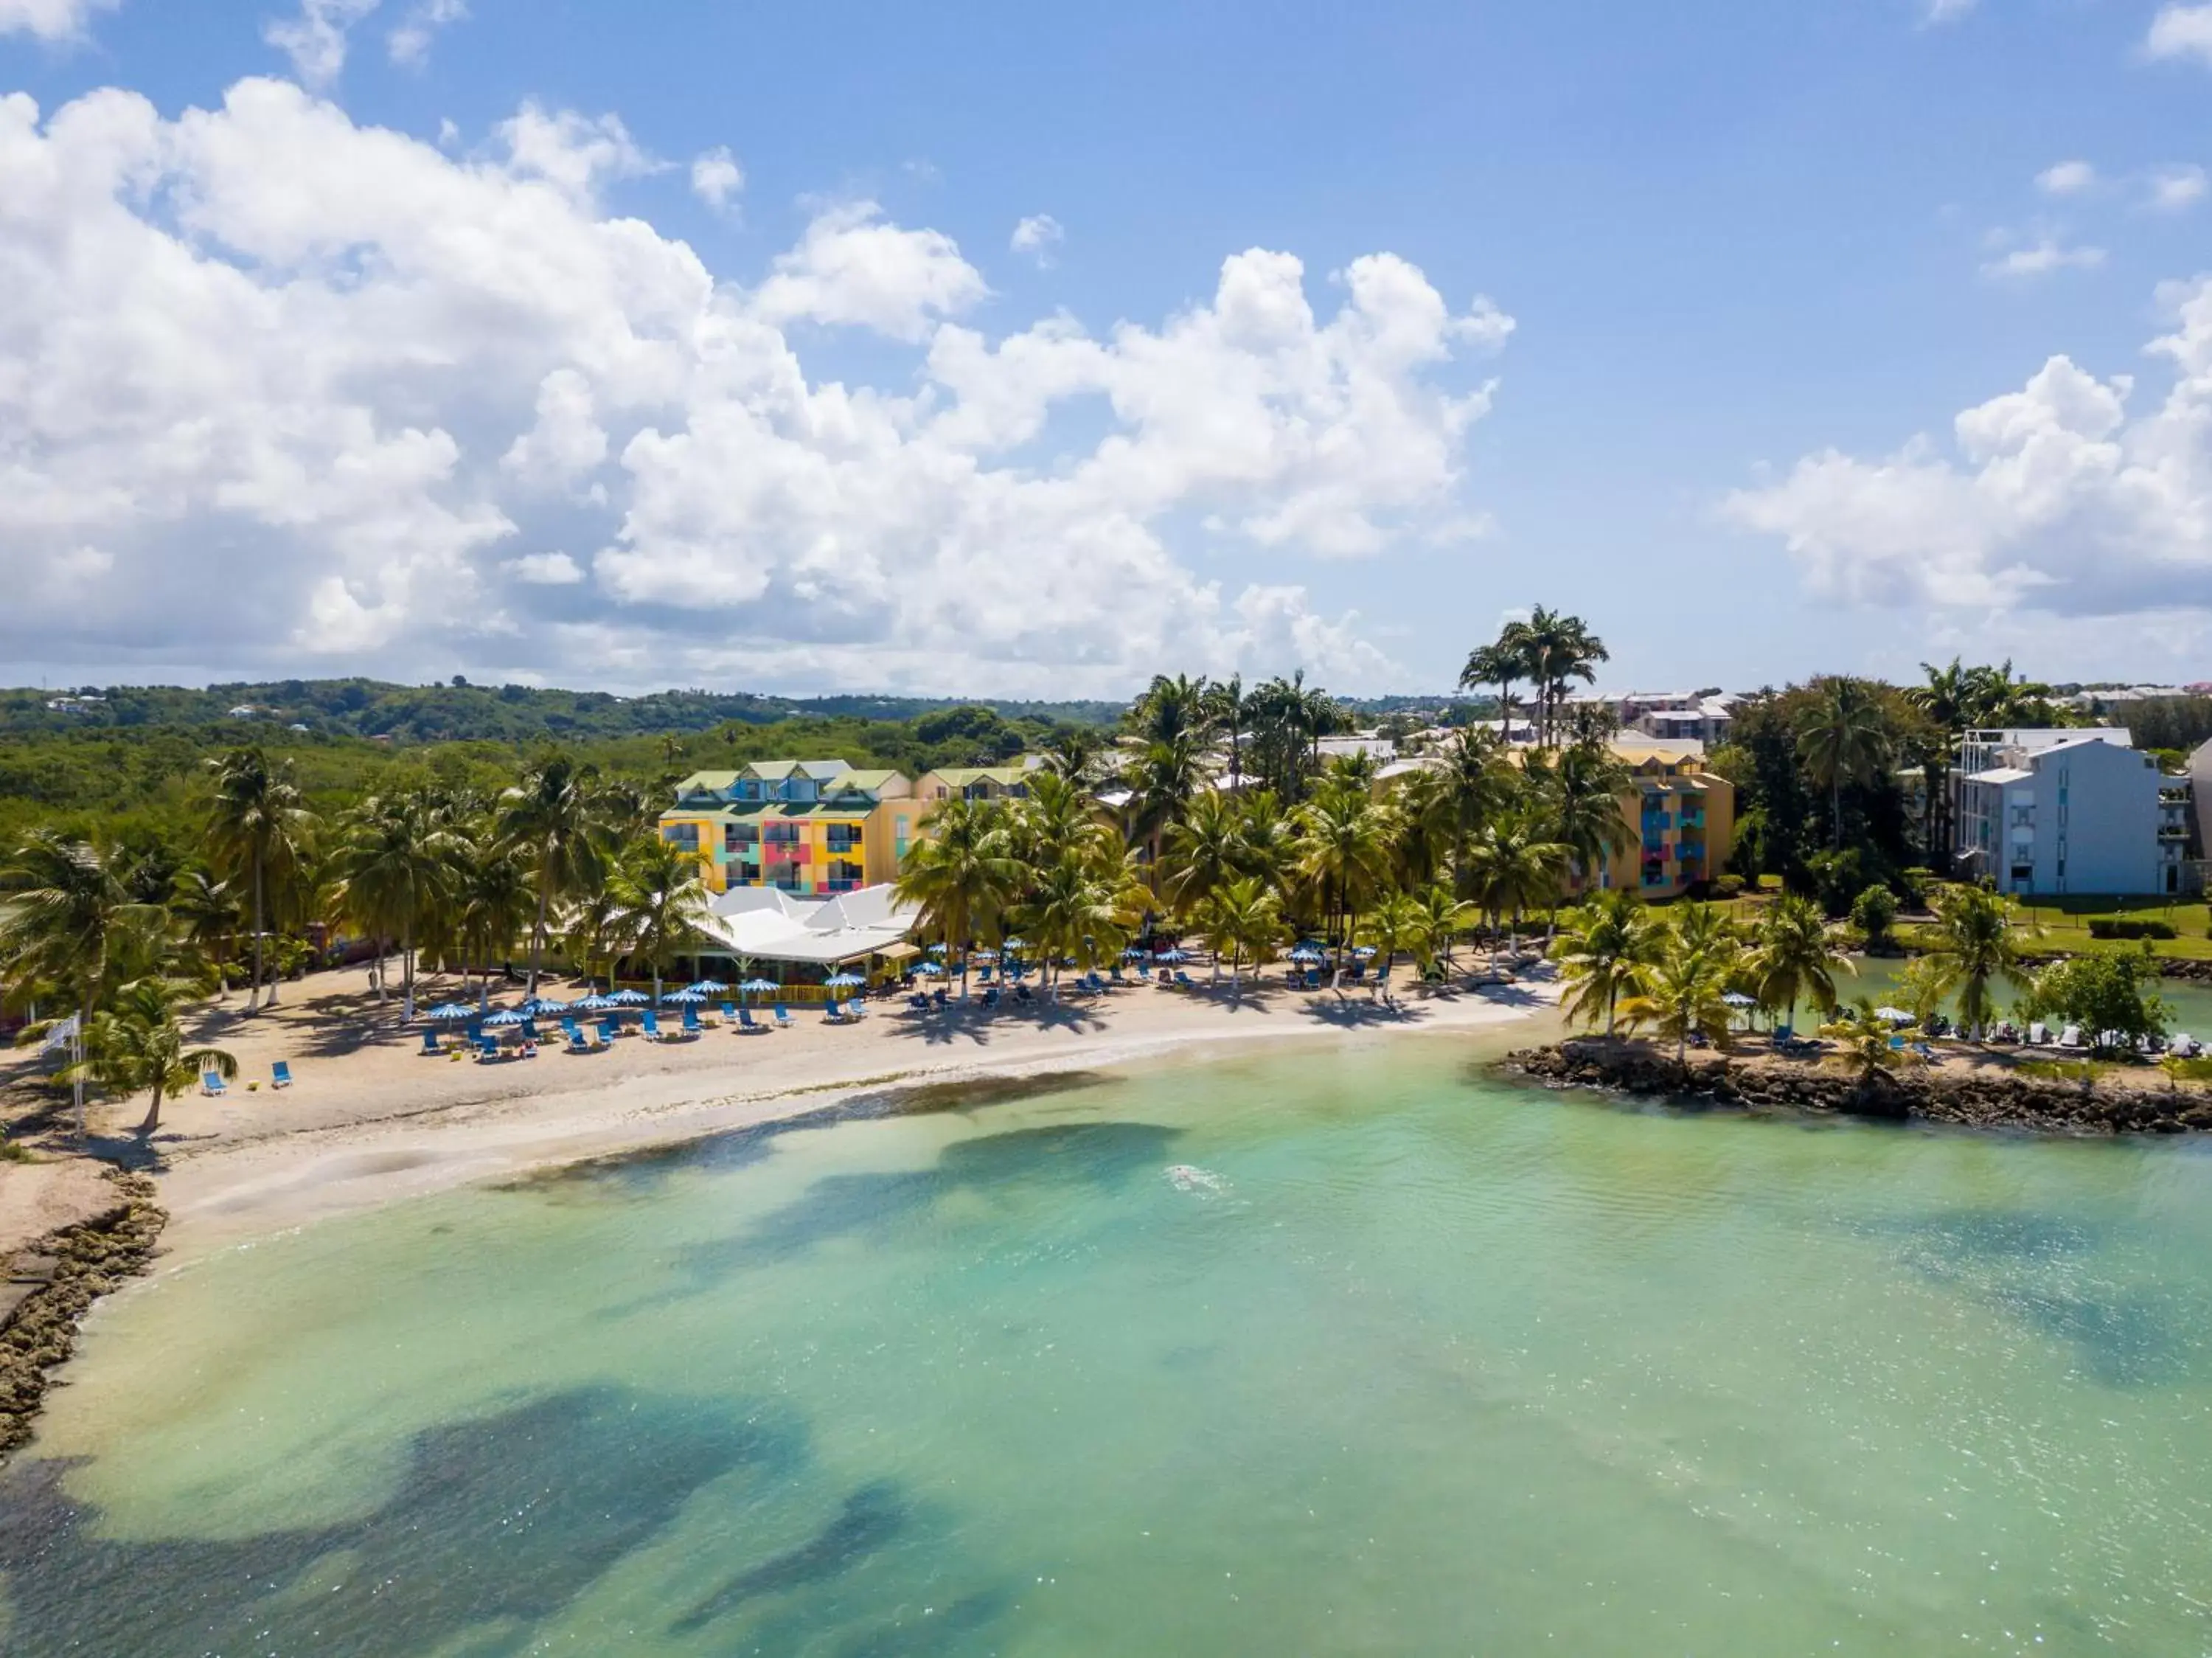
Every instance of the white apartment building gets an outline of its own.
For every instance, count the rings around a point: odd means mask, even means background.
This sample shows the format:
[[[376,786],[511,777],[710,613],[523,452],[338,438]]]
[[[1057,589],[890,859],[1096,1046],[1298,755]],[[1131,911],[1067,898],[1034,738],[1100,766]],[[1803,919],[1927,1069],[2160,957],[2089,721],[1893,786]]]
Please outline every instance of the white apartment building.
[[[2162,778],[2154,759],[2133,749],[2124,728],[2027,729],[1967,732],[1953,775],[1960,858],[1970,874],[1989,876],[2001,892],[2021,894],[2149,895],[2180,892],[2193,884],[2193,867],[2187,861],[2187,790]]]

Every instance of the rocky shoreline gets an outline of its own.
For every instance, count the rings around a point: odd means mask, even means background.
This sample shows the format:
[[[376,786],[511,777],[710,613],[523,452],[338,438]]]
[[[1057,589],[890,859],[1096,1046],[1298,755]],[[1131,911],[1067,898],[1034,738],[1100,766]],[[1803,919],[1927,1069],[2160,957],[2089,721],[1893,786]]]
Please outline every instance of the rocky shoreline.
[[[81,1222],[50,1234],[13,1255],[0,1288],[0,1460],[27,1442],[56,1370],[71,1356],[81,1319],[98,1299],[146,1270],[167,1217],[157,1203],[155,1183],[143,1176],[117,1170],[107,1175],[115,1190],[114,1206]]]
[[[1638,1040],[1586,1038],[1512,1053],[1502,1063],[1505,1071],[1545,1087],[1594,1088],[1641,1097],[1668,1097],[1748,1108],[1784,1109],[1969,1126],[2082,1134],[2172,1134],[2212,1131],[2212,1096],[2195,1091],[2081,1085],[1992,1070],[1960,1075],[1942,1070],[1881,1073],[1863,1082],[1834,1068],[1794,1061],[1693,1055],[1685,1072],[1672,1058]]]

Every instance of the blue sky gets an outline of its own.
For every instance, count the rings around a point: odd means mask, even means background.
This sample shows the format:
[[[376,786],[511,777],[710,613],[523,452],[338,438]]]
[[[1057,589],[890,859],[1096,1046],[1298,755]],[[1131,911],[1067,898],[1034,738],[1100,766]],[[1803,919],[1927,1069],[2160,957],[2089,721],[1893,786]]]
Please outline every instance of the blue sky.
[[[2014,654],[2046,677],[2212,678],[2212,458],[2191,366],[2212,357],[2205,166],[2212,7],[2093,0],[1838,0],[1837,3],[962,6],[538,3],[312,0],[343,66],[280,48],[301,15],[283,4],[0,0],[0,88],[37,101],[21,164],[110,153],[93,138],[56,139],[56,113],[104,88],[138,94],[172,134],[251,76],[298,83],[296,102],[178,143],[132,127],[133,160],[44,210],[154,267],[168,251],[241,273],[254,287],[185,327],[246,328],[268,353],[244,390],[190,374],[114,405],[54,375],[89,331],[130,351],[134,305],[176,319],[201,301],[154,287],[77,307],[82,271],[58,255],[9,278],[52,300],[0,335],[0,451],[40,475],[0,548],[27,600],[2,649],[59,681],[375,668],[589,682],[1011,692],[1121,688],[1162,666],[1311,670],[1346,690],[1439,687],[1504,611],[1540,601],[1583,613],[1615,648],[1615,682],[1749,685],[1838,668],[1905,674],[1925,655]],[[544,233],[595,246],[624,217],[693,251],[722,297],[696,302],[774,324],[809,384],[913,399],[940,329],[974,333],[988,352],[1062,314],[1098,343],[1125,320],[1145,331],[1126,355],[1046,395],[1035,380],[933,384],[927,408],[1045,394],[1042,423],[988,448],[824,436],[818,407],[797,450],[707,440],[782,406],[763,381],[705,405],[697,357],[647,373],[593,357],[611,319],[648,337],[681,282],[666,269],[481,324],[502,349],[473,363],[465,326],[509,279],[407,254],[398,207],[333,226],[379,180],[434,197],[444,166],[500,191],[562,183],[572,220]],[[1347,302],[1355,260],[1393,254],[1442,301],[1434,348],[1207,405],[1249,358],[1175,343],[1178,315],[1228,316],[1223,261],[1252,248],[1295,256],[1320,328]],[[585,447],[526,491],[512,445],[570,363]],[[325,101],[342,113],[317,204],[268,183]],[[267,588],[233,627],[178,626],[180,595],[245,570]],[[438,383],[397,357],[410,303],[441,283]],[[356,278],[395,284],[370,342],[319,314]],[[852,302],[822,287],[880,255],[915,286]],[[237,475],[210,483],[176,460],[173,434],[236,421],[210,452]],[[726,149],[743,182],[705,200],[695,162]],[[511,124],[526,108],[558,158],[532,162]],[[1218,430],[1235,455],[1162,477]],[[770,478],[756,501],[731,505],[715,479]],[[1060,231],[1018,251],[1014,227],[1040,215]],[[417,140],[403,165],[370,142],[384,129]],[[1380,415],[1356,389],[1377,375],[1396,389]],[[1239,425],[1279,427],[1264,459]],[[763,301],[775,269],[809,285]]]

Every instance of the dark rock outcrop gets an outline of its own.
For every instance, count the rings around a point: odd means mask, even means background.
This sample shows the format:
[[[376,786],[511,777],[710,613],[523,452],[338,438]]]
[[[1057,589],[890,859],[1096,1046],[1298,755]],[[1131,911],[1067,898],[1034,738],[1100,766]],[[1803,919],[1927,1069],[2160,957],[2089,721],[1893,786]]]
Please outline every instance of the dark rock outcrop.
[[[154,1183],[143,1176],[116,1170],[109,1177],[116,1187],[116,1205],[84,1222],[51,1234],[16,1258],[9,1272],[31,1291],[0,1315],[0,1459],[26,1442],[53,1373],[73,1351],[79,1320],[100,1297],[146,1269],[167,1216],[156,1203]]]
[[[1838,1067],[1766,1060],[1749,1064],[1710,1055],[1693,1055],[1686,1067],[1645,1043],[1592,1038],[1512,1053],[1504,1063],[1507,1071],[1550,1088],[1595,1088],[1643,1097],[1668,1097],[1746,1107],[1834,1112],[1896,1120],[1916,1119],[1974,1127],[2023,1129],[2081,1134],[2163,1133],[2212,1131],[2212,1096],[2192,1090],[2133,1088],[2101,1082],[2093,1087],[1990,1069],[1964,1075],[1942,1070],[1911,1070],[1862,1080]]]

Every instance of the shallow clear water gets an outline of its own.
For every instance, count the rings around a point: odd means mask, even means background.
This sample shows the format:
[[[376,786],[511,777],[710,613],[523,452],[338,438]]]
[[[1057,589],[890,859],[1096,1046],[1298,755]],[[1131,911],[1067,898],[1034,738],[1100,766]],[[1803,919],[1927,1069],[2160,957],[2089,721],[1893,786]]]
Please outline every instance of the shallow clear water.
[[[510,1190],[462,1192],[225,1254],[113,1303],[37,1445],[0,1490],[7,1654],[189,1655],[810,1654],[2206,1652],[2212,1642],[2212,1158],[2192,1143],[2071,1143],[1630,1109],[1483,1082],[1463,1041],[1439,1039],[1206,1060],[956,1110],[761,1136]]]

